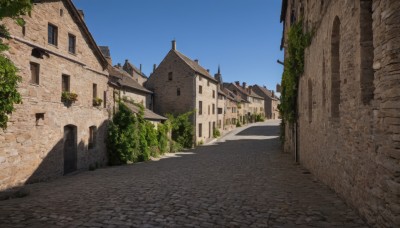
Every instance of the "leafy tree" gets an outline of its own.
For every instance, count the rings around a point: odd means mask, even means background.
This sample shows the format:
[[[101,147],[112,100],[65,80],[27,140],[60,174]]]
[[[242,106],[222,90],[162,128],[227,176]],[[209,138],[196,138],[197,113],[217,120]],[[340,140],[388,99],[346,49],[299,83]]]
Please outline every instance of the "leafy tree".
[[[7,29],[4,24],[0,24],[0,99],[0,128],[7,129],[8,115],[14,111],[14,104],[18,104],[22,102],[21,96],[17,90],[18,83],[22,80],[20,76],[17,75],[18,69],[9,59],[4,56],[2,52],[3,52],[9,49],[8,45],[4,43],[4,39],[10,39],[10,35]],[[0,21],[6,18],[10,18],[14,19],[16,23],[22,26],[26,23],[24,21],[20,16],[24,15],[30,12],[32,8],[32,0],[0,0]]]
[[[185,148],[191,148],[193,145],[194,129],[192,124],[190,121],[190,117],[195,112],[192,111],[176,116],[171,115],[173,114],[167,114],[167,116],[171,124],[172,128],[172,138],[175,142],[180,144],[175,147],[179,149],[179,145]]]

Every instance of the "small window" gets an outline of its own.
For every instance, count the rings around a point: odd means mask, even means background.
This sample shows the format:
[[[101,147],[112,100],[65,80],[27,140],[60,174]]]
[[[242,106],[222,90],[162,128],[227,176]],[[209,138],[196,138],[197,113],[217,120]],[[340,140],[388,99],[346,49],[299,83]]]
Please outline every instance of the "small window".
[[[207,86],[209,86],[210,85],[210,81],[208,79],[207,81]]]
[[[210,105],[208,105],[208,115],[210,115]]]
[[[212,97],[215,98],[215,90],[213,90],[212,93]]]
[[[93,86],[93,99],[96,99],[97,97],[97,84],[94,83]]]
[[[39,80],[40,66],[39,64],[31,62],[30,64],[31,76],[31,83],[34,84],[39,85]]]
[[[180,96],[181,93],[180,88],[177,88],[177,96]]]
[[[44,117],[45,113],[37,113],[35,114],[36,122],[36,126],[43,126],[44,124]]]
[[[199,130],[198,128],[199,136],[200,137],[202,137],[202,125],[200,122],[198,126]]]
[[[55,26],[51,24],[48,24],[48,42],[49,44],[57,46],[58,44],[57,40],[58,38],[58,28]]]
[[[212,104],[212,114],[215,114],[215,104]]]
[[[22,35],[25,36],[26,34],[26,27],[24,24],[22,27]]]
[[[223,114],[223,109],[222,108],[218,108],[218,114]]]
[[[107,93],[108,92],[104,91],[103,96],[103,107],[106,108],[107,108],[107,101],[106,103],[107,99]]]
[[[199,94],[202,94],[202,86],[200,84],[199,89]]]
[[[64,11],[63,13],[63,9],[60,9],[60,15],[62,18]]]
[[[91,126],[89,129],[89,137],[88,148],[91,149],[95,148],[96,147],[96,143],[97,127],[95,126]]]
[[[202,101],[199,101],[199,115],[202,115],[202,108],[203,104],[202,106]]]
[[[76,52],[76,37],[74,35],[70,34],[68,34],[68,45],[69,43],[68,49],[69,53],[75,54]]]
[[[172,81],[173,77],[173,72],[169,72],[168,75],[168,80],[171,81]]]
[[[66,75],[62,75],[62,91],[65,92],[69,92],[70,90],[70,76]]]

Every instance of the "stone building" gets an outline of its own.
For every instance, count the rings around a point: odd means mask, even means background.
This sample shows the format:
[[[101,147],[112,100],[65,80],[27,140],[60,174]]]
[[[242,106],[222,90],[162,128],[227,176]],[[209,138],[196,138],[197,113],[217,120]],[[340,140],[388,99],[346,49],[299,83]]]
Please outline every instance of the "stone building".
[[[258,85],[255,85],[250,88],[256,93],[256,94],[264,98],[264,107],[265,117],[268,119],[278,119],[279,117],[279,112],[278,108],[279,100],[275,95],[274,91],[270,90],[269,90],[264,86],[262,87]]]
[[[134,65],[131,63],[130,63],[128,59],[126,59],[124,64],[122,68],[123,68],[124,72],[125,71],[130,75],[131,75],[142,87],[147,80],[147,76],[142,72],[142,64],[140,64],[140,68],[139,69]]]
[[[140,109],[137,104],[143,105],[144,109],[144,118],[152,123],[156,126],[167,119],[164,117],[155,113],[151,109],[152,107],[151,102],[153,93],[139,84],[139,82],[132,76],[125,71],[120,64],[115,65],[117,66],[112,66],[112,59],[110,53],[109,47],[105,46],[100,46],[101,51],[108,62],[109,84],[113,91],[114,101],[113,107],[114,113],[117,108],[117,104],[118,100],[124,101],[129,109],[134,113],[138,113]]]
[[[231,130],[235,128],[236,128],[236,124],[239,120],[240,119],[239,108],[239,104],[243,103],[243,101],[239,96],[234,94],[233,92],[228,90],[229,89],[224,88],[223,91],[226,95],[226,111],[224,117],[225,126],[224,130]]]
[[[255,122],[255,115],[260,115],[265,116],[264,107],[264,98],[258,95],[248,87],[244,81],[241,86],[239,80],[234,83],[224,83],[225,88],[231,91],[242,99],[242,103],[239,106],[239,121],[242,123]]]
[[[177,114],[185,113],[191,111],[195,111],[192,120],[194,125],[195,133],[195,142],[197,143],[210,141],[213,137],[213,129],[216,128],[217,120],[217,87],[218,81],[211,76],[207,70],[200,66],[198,60],[192,60],[176,50],[176,42],[172,40],[172,48],[151,75],[146,83],[146,87],[154,92],[154,97],[153,106],[155,112],[165,115],[166,113]]]
[[[11,114],[7,130],[0,130],[0,190],[6,189],[67,174],[79,170],[84,170],[92,166],[106,165],[107,161],[105,143],[106,128],[109,115],[109,105],[112,98],[109,93],[107,63],[85,24],[83,17],[70,0],[57,0],[53,1],[35,1],[31,16],[24,16],[26,23],[24,27],[17,26],[12,20],[7,19],[2,22],[9,28],[12,39],[4,41],[9,44],[10,48],[5,54],[18,68],[22,80],[18,89],[24,102],[16,106],[16,110]]]
[[[400,169],[400,64],[400,0],[357,0],[351,1],[339,0],[335,1],[307,0],[283,0],[281,19],[284,25],[284,34],[282,46],[286,49],[287,34],[292,24],[302,17],[304,31],[315,31],[310,45],[305,52],[305,73],[300,76],[297,105],[297,125],[287,125],[286,131],[285,150],[295,154],[297,159],[317,177],[333,189],[351,205],[358,209],[359,213],[365,217],[371,225],[379,227],[398,227],[400,223],[400,181],[399,177]]]

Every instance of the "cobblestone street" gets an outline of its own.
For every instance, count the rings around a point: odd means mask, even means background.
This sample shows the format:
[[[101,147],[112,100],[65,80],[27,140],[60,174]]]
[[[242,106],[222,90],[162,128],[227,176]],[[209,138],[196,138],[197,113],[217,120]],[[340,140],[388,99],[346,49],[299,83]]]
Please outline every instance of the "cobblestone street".
[[[278,121],[270,121],[238,129],[212,144],[199,147],[195,149],[167,156],[161,160],[124,166],[107,168],[64,177],[47,183],[28,185],[31,194],[24,198],[0,201],[0,227],[51,227],[55,226],[68,227],[367,227],[354,210],[349,207],[331,190],[294,162],[291,156],[280,152],[279,129]]]

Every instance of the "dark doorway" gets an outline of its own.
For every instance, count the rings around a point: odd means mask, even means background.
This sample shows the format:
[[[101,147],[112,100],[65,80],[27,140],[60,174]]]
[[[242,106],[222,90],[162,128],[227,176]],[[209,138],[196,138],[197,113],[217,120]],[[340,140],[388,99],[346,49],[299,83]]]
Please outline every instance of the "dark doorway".
[[[73,172],[77,170],[77,130],[76,126],[72,125],[66,125],[64,128],[64,146],[63,150],[64,158],[64,175]]]

